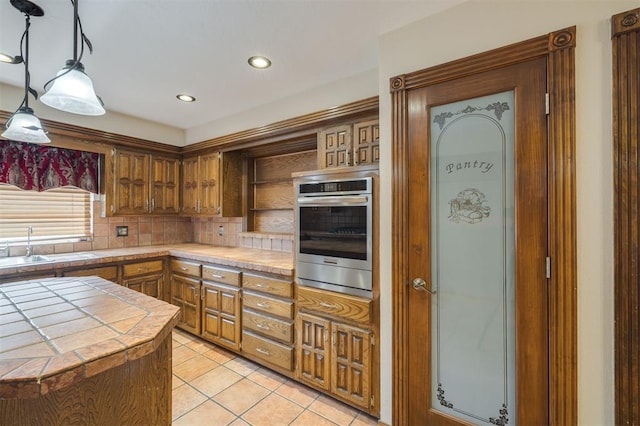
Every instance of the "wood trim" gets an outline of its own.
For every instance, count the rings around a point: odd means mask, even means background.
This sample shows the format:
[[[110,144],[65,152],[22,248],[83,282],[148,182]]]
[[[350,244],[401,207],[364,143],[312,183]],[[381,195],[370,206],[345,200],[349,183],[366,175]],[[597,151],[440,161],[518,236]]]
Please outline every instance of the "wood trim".
[[[289,119],[192,144],[185,147],[180,147],[104,131],[43,119],[41,121],[51,135],[67,138],[67,140],[54,140],[52,145],[68,147],[69,137],[77,142],[87,142],[83,149],[106,154],[111,147],[115,147],[175,155],[196,155],[206,151],[219,150],[223,151],[253,148],[279,142],[287,141],[290,150],[309,150],[311,138],[315,140],[317,131],[322,127],[336,124],[345,121],[378,118],[379,98],[376,96],[343,105]],[[0,124],[4,124],[11,116],[10,112],[0,111]],[[265,147],[264,152],[283,152],[281,148],[270,149]],[[101,144],[95,148],[91,145],[95,143]]]
[[[640,34],[640,8],[612,16],[613,96],[614,202],[614,282],[615,392],[615,423],[622,425],[640,424],[640,266],[637,261],[640,257],[640,141]]]
[[[575,95],[574,74],[575,26],[550,34],[430,68],[390,78],[390,89],[392,100],[392,165],[393,216],[392,225],[393,252],[392,256],[393,362],[393,424],[408,424],[408,366],[407,340],[408,321],[406,308],[409,289],[407,271],[408,245],[408,196],[406,190],[408,182],[407,91],[518,63],[538,57],[546,57],[548,62],[548,89],[551,99],[549,119],[549,171],[550,223],[549,238],[553,267],[550,283],[551,293],[550,331],[551,335],[550,356],[550,424],[577,425],[577,312],[576,307],[577,285],[576,268],[575,153]]]
[[[260,141],[260,144],[283,140],[282,136],[294,134],[300,135],[307,134],[314,134],[320,127],[334,124],[346,120],[358,119],[370,116],[378,116],[378,97],[376,96],[347,104],[273,123],[268,125],[246,130],[196,143],[183,148],[183,153],[191,153],[222,146],[226,149],[238,149],[238,147]]]
[[[577,243],[576,220],[575,145],[576,136],[575,123],[575,27],[548,34],[549,48],[547,71],[549,100],[548,131],[548,192],[549,256],[551,260],[551,278],[549,282],[550,336],[549,348],[550,354],[550,393],[550,425],[577,425]]]
[[[409,376],[408,347],[408,310],[404,308],[408,305],[408,266],[407,262],[409,253],[408,242],[408,193],[402,189],[408,188],[408,139],[407,110],[408,102],[404,76],[399,76],[392,80],[392,87],[402,88],[392,92],[392,237],[393,244],[392,251],[392,325],[393,357],[392,424],[404,425],[408,424],[408,384],[406,380]]]
[[[39,119],[50,135],[54,135],[52,146],[60,145],[55,139],[55,136],[78,139],[79,141],[88,142],[86,150],[104,153],[101,147],[96,150],[90,149],[90,143],[98,143],[104,145],[123,147],[144,151],[152,151],[176,155],[180,153],[180,147],[133,137],[89,128],[55,121],[44,119]],[[13,114],[12,112],[0,111],[0,124],[3,125]]]

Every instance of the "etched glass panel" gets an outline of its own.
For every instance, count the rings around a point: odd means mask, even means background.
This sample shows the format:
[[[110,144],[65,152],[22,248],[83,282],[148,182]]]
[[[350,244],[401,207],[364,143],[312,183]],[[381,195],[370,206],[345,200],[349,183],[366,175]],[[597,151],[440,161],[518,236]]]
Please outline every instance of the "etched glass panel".
[[[432,301],[432,408],[477,424],[514,425],[515,418],[514,208],[514,92],[510,91],[431,108],[431,173],[432,287],[435,291]]]

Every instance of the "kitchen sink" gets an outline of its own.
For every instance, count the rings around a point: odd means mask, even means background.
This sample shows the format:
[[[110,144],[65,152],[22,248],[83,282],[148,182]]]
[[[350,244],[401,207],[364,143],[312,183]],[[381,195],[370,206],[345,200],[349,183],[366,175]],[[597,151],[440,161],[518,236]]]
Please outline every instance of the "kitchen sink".
[[[52,261],[48,257],[40,255],[33,255],[31,256],[19,256],[0,258],[0,267],[7,266],[17,266],[21,265],[39,263]]]

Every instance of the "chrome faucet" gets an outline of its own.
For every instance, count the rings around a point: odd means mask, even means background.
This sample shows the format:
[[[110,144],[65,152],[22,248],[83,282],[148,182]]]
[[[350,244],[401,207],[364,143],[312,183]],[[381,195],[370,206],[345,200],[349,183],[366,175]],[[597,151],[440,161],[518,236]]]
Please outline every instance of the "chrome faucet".
[[[33,249],[31,245],[31,237],[33,230],[33,229],[30,225],[27,229],[27,240],[26,257],[28,257],[32,256],[33,252]]]

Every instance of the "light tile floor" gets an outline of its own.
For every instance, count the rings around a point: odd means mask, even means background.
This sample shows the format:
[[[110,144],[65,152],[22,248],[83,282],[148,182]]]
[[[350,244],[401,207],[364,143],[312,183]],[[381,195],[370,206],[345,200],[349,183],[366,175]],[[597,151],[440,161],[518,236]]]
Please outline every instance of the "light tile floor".
[[[174,426],[214,425],[218,426],[229,425],[275,426],[282,425],[309,426],[356,426],[377,425],[376,419],[299,383],[180,330],[173,329],[173,408],[172,413]]]

